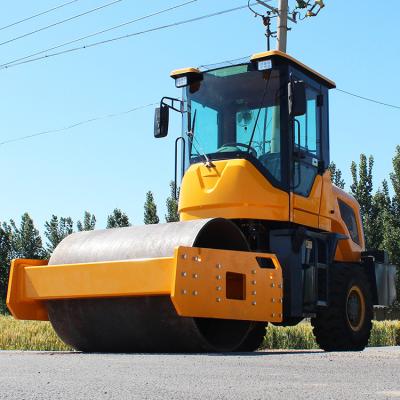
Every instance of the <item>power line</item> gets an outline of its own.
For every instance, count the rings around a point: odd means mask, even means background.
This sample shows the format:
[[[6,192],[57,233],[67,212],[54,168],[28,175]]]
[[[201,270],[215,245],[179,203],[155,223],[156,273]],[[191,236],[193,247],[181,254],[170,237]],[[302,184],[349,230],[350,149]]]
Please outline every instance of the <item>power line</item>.
[[[359,95],[337,88],[335,88],[335,90],[348,95],[367,101],[377,104],[396,109],[400,109],[400,106],[395,105],[387,103],[366,97]],[[247,60],[252,56],[246,56],[244,57],[240,57],[235,59],[227,60],[224,61],[211,64],[206,64],[199,66],[199,69],[210,69],[210,67],[212,67],[225,64],[228,65],[232,65],[232,63],[235,63],[239,61],[243,61]]]
[[[0,31],[8,28],[22,23],[32,19],[43,15],[53,11],[61,8],[68,5],[76,2],[80,0],[73,0],[68,2],[67,2],[54,7],[31,16],[17,21],[5,26],[1,27],[0,26]]]
[[[100,120],[109,118],[113,118],[127,114],[144,108],[153,107],[159,104],[158,102],[156,103],[152,103],[140,106],[121,112],[108,114],[74,123],[62,128],[44,131],[29,135],[18,137],[19,138],[10,139],[0,142],[0,146],[11,143],[21,141],[40,136],[62,132],[66,131],[85,124],[94,122]],[[335,90],[354,97],[381,105],[397,109],[400,109],[400,106],[394,105],[376,100],[358,95],[341,89],[335,88]],[[244,60],[249,59],[250,56],[242,57],[209,64],[202,65],[198,67],[203,69],[207,67],[225,64],[233,65],[235,62]]]
[[[354,97],[367,101],[381,105],[388,107],[394,108],[396,109],[400,109],[400,106],[395,105],[383,102],[369,98],[356,94],[340,89],[336,88],[337,91],[341,92]]]
[[[77,127],[82,125],[104,119],[113,118],[131,113],[135,111],[155,106],[160,103],[150,103],[150,104],[139,106],[122,112],[107,114],[102,116],[96,117],[78,122],[71,124],[62,128],[55,129],[51,130],[43,131],[33,134],[10,139],[0,142],[0,146],[11,143],[21,141],[40,136],[63,132]],[[361,96],[359,96],[350,92],[335,88],[336,90],[341,92],[364,100],[393,108],[400,109],[400,107]],[[247,58],[248,57],[241,57],[241,58],[229,60],[208,65],[217,65],[226,63],[230,63]]]
[[[234,59],[226,60],[219,62],[211,64],[204,64],[199,66],[198,68],[201,70],[207,70],[212,69],[212,67],[223,65],[234,65],[239,62],[248,62],[251,56],[252,55],[248,55],[248,56],[236,58]]]
[[[73,16],[46,26],[35,30],[2,42],[0,42],[0,46],[13,42],[20,39],[37,33],[72,20],[97,11],[115,4],[120,2],[123,0],[115,0],[111,2],[79,14]]]
[[[191,0],[186,2],[143,16],[137,18],[109,28],[99,31],[93,33],[67,42],[62,43],[53,47],[42,50],[37,52],[8,62],[0,65],[0,68],[12,64],[22,61],[47,52],[52,51],[70,44],[95,36],[102,34],[139,21],[176,9],[192,3],[199,0]]]
[[[71,124],[62,128],[44,131],[39,132],[34,134],[28,135],[6,140],[2,142],[0,142],[0,146],[11,143],[21,141],[40,136],[58,133],[72,129],[82,125],[94,122],[100,120],[104,119],[113,118],[134,112],[143,109],[154,106],[160,103],[150,103],[150,104],[139,106],[126,111],[104,115],[102,116],[96,117],[82,121]]]
[[[71,124],[62,128],[55,129],[51,130],[43,131],[33,134],[10,139],[0,142],[0,146],[11,143],[21,141],[40,136],[63,132],[85,124],[94,122],[100,120],[104,119],[113,118],[131,113],[135,111],[155,106],[160,103],[150,103],[150,104],[139,106],[122,112],[107,114],[102,116],[96,117],[78,122]],[[359,98],[363,100],[386,106],[393,108],[400,109],[400,107],[361,96],[352,93],[341,89],[336,88],[336,90],[351,96]],[[229,60],[207,65],[217,65],[226,63],[230,63],[247,58],[248,57],[241,57],[241,58]]]
[[[247,3],[246,5],[229,9],[228,9],[213,13],[204,15],[197,17],[172,23],[141,31],[104,40],[92,43],[87,45],[76,47],[34,58],[27,60],[22,61],[0,67],[0,70],[13,67],[19,65],[33,62],[52,57],[58,56],[64,54],[73,52],[113,42],[132,37],[141,35],[152,32],[182,25],[194,22],[229,13],[243,9],[247,8]]]

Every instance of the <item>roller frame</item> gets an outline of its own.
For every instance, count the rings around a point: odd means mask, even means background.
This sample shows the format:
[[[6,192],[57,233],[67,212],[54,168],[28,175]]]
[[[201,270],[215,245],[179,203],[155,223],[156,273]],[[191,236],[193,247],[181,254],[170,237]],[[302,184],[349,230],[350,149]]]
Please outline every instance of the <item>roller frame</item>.
[[[178,315],[184,317],[199,317],[270,322],[282,322],[283,290],[281,265],[273,254],[179,246],[175,250],[172,257],[164,257],[128,260],[55,265],[47,265],[47,260],[37,260],[17,259],[12,262],[7,304],[13,316],[18,319],[35,320],[48,320],[46,304],[49,300],[169,295]],[[226,297],[227,273],[242,274],[244,291],[242,299],[230,299]],[[270,268],[260,268],[257,257],[270,260]]]

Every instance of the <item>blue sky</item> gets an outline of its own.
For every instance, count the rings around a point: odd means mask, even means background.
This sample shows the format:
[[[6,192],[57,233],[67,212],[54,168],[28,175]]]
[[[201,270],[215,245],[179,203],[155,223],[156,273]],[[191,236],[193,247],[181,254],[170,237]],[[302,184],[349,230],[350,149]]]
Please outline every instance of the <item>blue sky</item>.
[[[266,45],[261,22],[245,10],[84,50],[0,71],[0,142],[46,130],[61,128],[80,121],[156,102],[164,95],[180,96],[168,74],[175,68],[202,65],[249,55],[264,50]],[[52,214],[80,219],[85,209],[96,214],[99,228],[104,227],[107,215],[116,206],[127,212],[134,224],[142,224],[145,191],[153,190],[162,218],[165,211],[164,204],[169,192],[168,184],[173,176],[173,141],[180,131],[179,117],[174,115],[169,139],[153,140],[153,107],[116,117],[104,119],[55,134],[42,136],[0,146],[0,165],[2,176],[0,203],[0,220],[17,219],[27,210],[40,228]],[[372,98],[399,105],[400,82],[397,72],[400,56],[400,47],[396,0],[387,0],[381,8],[371,0],[356,2],[326,0],[326,7],[317,18],[306,20],[293,27],[289,35],[288,53],[337,82],[339,88]],[[350,182],[349,167],[352,160],[357,160],[361,152],[375,155],[375,187],[389,174],[395,146],[400,143],[399,124],[400,111],[360,100],[335,91],[330,92],[331,157],[343,171],[346,182]],[[1,64],[8,61],[183,2],[179,0],[142,2],[123,0],[117,4],[94,13],[0,47]],[[82,42],[82,44],[142,30],[245,4],[245,0],[199,1],[176,10]],[[8,29],[0,30],[0,42],[17,36],[109,2],[81,0],[46,15]],[[0,27],[58,4],[63,0],[17,1],[2,4]]]

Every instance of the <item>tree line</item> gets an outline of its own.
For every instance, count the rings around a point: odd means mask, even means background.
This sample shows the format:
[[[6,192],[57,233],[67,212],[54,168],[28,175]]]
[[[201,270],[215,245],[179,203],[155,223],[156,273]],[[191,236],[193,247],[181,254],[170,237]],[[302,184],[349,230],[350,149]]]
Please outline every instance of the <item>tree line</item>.
[[[351,182],[348,191],[359,201],[367,249],[385,249],[388,253],[390,262],[396,265],[400,265],[400,146],[397,146],[392,161],[393,168],[387,179],[383,180],[375,191],[373,181],[373,174],[374,160],[373,156],[360,155],[359,163],[353,161],[350,166]],[[47,239],[44,243],[29,214],[25,212],[18,225],[12,220],[0,223],[0,309],[4,308],[10,261],[14,258],[48,258],[54,249],[62,239],[74,231],[74,223],[70,217],[60,217],[53,215],[45,224],[44,234]],[[153,194],[150,190],[146,195],[144,206],[144,224],[156,224],[160,222]],[[165,222],[173,222],[179,220],[177,200],[175,198],[175,189],[174,182],[170,182],[170,195],[166,201],[167,212],[165,216]],[[125,227],[131,225],[129,217],[119,209],[115,209],[108,217],[106,228]],[[77,221],[76,226],[77,231],[92,230],[96,228],[96,217],[86,210],[82,220]],[[342,171],[332,162],[329,167],[332,181],[337,187],[347,190]],[[398,273],[398,299],[400,299],[400,273]],[[400,308],[400,304],[398,300],[395,308]],[[390,183],[392,187],[392,192],[389,188]]]

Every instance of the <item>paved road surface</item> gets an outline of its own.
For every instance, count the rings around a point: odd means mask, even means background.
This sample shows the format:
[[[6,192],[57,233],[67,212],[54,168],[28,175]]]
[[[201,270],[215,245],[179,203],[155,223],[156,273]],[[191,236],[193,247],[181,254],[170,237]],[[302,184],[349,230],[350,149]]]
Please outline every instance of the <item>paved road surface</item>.
[[[300,399],[400,399],[400,347],[390,348],[372,348],[360,353],[325,353],[318,351],[265,352],[230,355],[211,354],[201,355],[163,355],[93,354],[37,352],[16,352],[0,351],[0,399],[178,399]]]

